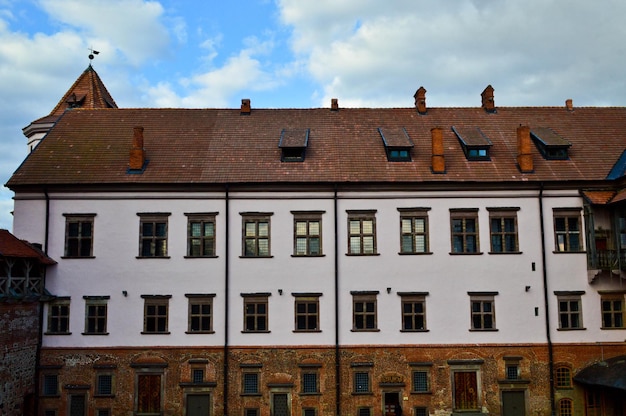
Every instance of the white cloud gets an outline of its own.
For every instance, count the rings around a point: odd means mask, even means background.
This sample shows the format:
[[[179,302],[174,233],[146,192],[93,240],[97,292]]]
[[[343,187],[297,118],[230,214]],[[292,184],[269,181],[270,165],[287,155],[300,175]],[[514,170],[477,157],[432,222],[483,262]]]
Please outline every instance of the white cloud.
[[[626,13],[626,3],[615,0],[599,5],[580,0],[570,1],[566,5],[556,0],[502,1],[494,2],[482,0],[402,1],[348,0],[340,2],[328,0],[280,0],[281,21],[293,29],[292,50],[305,62],[309,72],[322,86],[324,93],[319,99],[322,104],[327,103],[330,97],[338,97],[344,105],[365,105],[369,106],[412,105],[412,94],[421,84],[428,88],[429,104],[438,106],[479,105],[479,94],[486,85],[492,84],[496,90],[496,102],[502,105],[535,105],[548,103],[558,105],[566,98],[579,97],[589,105],[595,105],[602,100],[621,104],[626,93],[626,84],[621,74],[626,63],[626,47],[622,41],[626,36],[626,29],[619,19]]]
[[[119,50],[131,64],[138,65],[146,60],[164,56],[169,43],[169,34],[167,29],[160,20],[164,11],[160,3],[153,1],[131,0],[40,0],[41,6],[51,17],[72,30],[80,33],[84,36],[104,43],[113,50]],[[180,38],[180,23],[174,27],[174,31]],[[104,47],[99,44],[93,44],[96,49]]]

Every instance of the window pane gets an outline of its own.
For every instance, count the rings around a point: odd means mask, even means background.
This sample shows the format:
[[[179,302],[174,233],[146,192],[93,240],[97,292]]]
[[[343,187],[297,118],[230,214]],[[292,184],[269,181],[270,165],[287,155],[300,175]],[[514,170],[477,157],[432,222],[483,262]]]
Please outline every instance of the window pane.
[[[403,218],[401,221],[401,229],[402,233],[410,233],[412,232],[411,225],[411,219],[409,218]]]
[[[402,242],[402,252],[408,253],[413,251],[412,240],[412,236],[410,235],[403,235],[401,240]]]
[[[269,254],[269,240],[264,238],[265,239],[258,239],[258,248],[259,252],[258,255],[261,256],[268,256]]]
[[[259,222],[258,225],[258,235],[261,236],[265,237],[269,235],[269,223],[267,222]]]
[[[364,236],[363,239],[363,253],[367,253],[369,254],[374,253],[374,238],[371,236]]]
[[[362,221],[363,227],[363,234],[373,234],[373,221],[371,220],[364,220]]]
[[[256,236],[256,223],[252,222],[246,222],[245,225],[245,235],[249,237],[253,237]]]
[[[201,236],[201,223],[197,222],[190,224],[190,230],[191,236],[198,237],[196,236]]]
[[[415,219],[415,230],[413,231],[420,233],[424,233],[425,231],[425,219],[421,218],[417,219]]]
[[[465,218],[466,232],[474,232],[476,231],[475,224],[475,220],[473,219],[467,218],[466,220]]]
[[[316,237],[309,239],[310,250],[310,254],[315,255],[319,254],[321,253],[320,246],[320,239]]]
[[[360,243],[361,241],[359,237],[350,237],[350,253],[357,254],[361,253]]]
[[[310,222],[309,223],[309,234],[312,235],[316,235],[316,236],[320,234],[320,225],[319,221],[312,221]]]
[[[156,236],[161,237],[167,236],[166,235],[166,224],[164,223],[156,223]]]
[[[501,232],[502,230],[501,222],[499,218],[494,218],[491,220],[491,224],[492,232]]]
[[[296,222],[296,235],[307,235],[307,223],[304,221],[300,221]]]

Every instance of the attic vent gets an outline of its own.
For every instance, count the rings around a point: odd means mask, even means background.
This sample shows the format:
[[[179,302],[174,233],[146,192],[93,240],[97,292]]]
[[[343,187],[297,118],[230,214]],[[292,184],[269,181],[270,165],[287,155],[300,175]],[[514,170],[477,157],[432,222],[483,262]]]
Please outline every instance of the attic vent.
[[[414,146],[405,129],[401,128],[392,129],[388,128],[377,128],[380,134],[384,143],[388,161],[398,162],[399,161],[411,161],[410,151]]]
[[[491,141],[487,138],[479,128],[457,130],[453,125],[452,130],[456,135],[462,147],[466,157],[469,160],[490,160],[490,156],[489,152],[492,145]]]
[[[532,128],[530,134],[536,146],[544,158],[550,160],[566,160],[569,158],[568,154],[568,150],[571,145],[571,143],[562,137],[555,133],[552,129],[543,127],[538,127],[536,128]]]
[[[494,88],[489,84],[481,94],[482,104],[482,108],[486,111],[490,113],[494,113],[496,111],[495,107],[494,94]]]
[[[77,108],[82,106],[86,96],[86,94],[83,94],[78,96],[74,93],[73,93],[67,98],[66,103],[68,104],[68,108]]]
[[[293,130],[282,129],[281,136],[279,143],[279,147],[281,150],[281,161],[286,162],[302,162],[305,158],[306,149],[308,145],[309,129],[291,129]]]

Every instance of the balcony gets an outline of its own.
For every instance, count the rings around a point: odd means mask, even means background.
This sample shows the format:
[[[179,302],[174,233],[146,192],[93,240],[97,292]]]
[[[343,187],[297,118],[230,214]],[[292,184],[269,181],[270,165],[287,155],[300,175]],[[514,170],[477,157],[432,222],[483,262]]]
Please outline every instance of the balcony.
[[[588,253],[588,269],[594,269],[611,271],[616,270],[626,271],[626,251],[608,250],[597,250],[596,248],[595,253]]]

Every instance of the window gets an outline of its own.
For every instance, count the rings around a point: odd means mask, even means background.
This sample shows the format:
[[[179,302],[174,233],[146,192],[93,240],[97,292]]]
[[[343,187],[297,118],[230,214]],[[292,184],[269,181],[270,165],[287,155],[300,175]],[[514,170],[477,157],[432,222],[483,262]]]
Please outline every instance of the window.
[[[490,222],[491,253],[519,253],[517,222],[517,211],[520,208],[487,208],[489,212]]]
[[[358,416],[370,416],[372,415],[371,408],[367,407],[359,407],[358,410]]]
[[[520,378],[520,369],[518,364],[516,363],[507,363],[505,368],[506,374],[506,379],[509,380],[516,380]]]
[[[96,390],[95,394],[98,396],[113,396],[113,374],[97,374],[96,379]]]
[[[93,257],[93,227],[95,214],[64,214],[66,219],[65,242],[65,257],[79,258],[84,257]]]
[[[383,141],[388,161],[393,162],[406,162],[411,161],[411,157],[410,152],[414,145],[404,128],[379,128],[378,130]]]
[[[189,305],[188,310],[188,328],[187,333],[213,333],[212,323],[213,313],[213,298],[216,294],[188,294],[184,295],[190,300],[188,300]]]
[[[568,150],[571,145],[571,143],[551,129],[546,127],[533,127],[530,133],[531,137],[537,148],[545,159],[550,160],[568,160]]]
[[[192,383],[196,384],[203,383],[205,377],[205,373],[204,369],[195,368],[197,369],[192,369]]]
[[[317,256],[322,255],[322,242],[321,238],[322,228],[322,223],[321,216],[323,212],[318,211],[310,212],[292,211],[294,218],[294,256]]]
[[[268,323],[268,301],[269,293],[260,293],[258,294],[241,294],[244,298],[244,328],[243,332],[269,332]]]
[[[269,257],[271,252],[270,249],[270,219],[271,213],[242,213],[243,221],[243,257]]]
[[[168,311],[170,295],[144,295],[140,296],[144,299],[144,325],[143,334],[169,334],[168,329]]]
[[[489,150],[492,145],[492,143],[479,128],[457,128],[453,126],[452,130],[456,135],[463,150],[467,160],[472,161],[486,161],[490,160]]]
[[[572,210],[554,209],[554,219],[555,241],[556,246],[555,248],[556,252],[577,252],[582,251],[581,235],[580,210]]]
[[[348,254],[355,255],[373,255],[377,253],[376,242],[376,230],[375,211],[348,211]]]
[[[111,410],[109,409],[97,409],[96,414],[98,416],[111,416]]]
[[[574,292],[553,292],[557,295],[559,318],[559,329],[563,330],[574,329],[583,329],[581,296],[585,291],[576,291]]]
[[[70,298],[56,298],[58,299],[49,304],[48,311],[48,327],[47,334],[70,334],[70,329],[69,325],[70,321]]]
[[[243,394],[253,394],[255,395],[259,393],[259,372],[243,372]]]
[[[279,147],[281,150],[281,162],[300,162],[304,161],[309,137],[310,129],[283,129],[280,136]]]
[[[427,416],[429,415],[428,410],[426,407],[415,407],[414,410],[414,416]]]
[[[162,375],[160,374],[141,373],[137,375],[137,393],[135,402],[137,407],[135,414],[158,415],[162,414],[162,399],[163,395],[162,386]]]
[[[496,329],[494,296],[497,295],[497,292],[467,292],[470,296],[471,314],[471,330],[477,331],[492,330]]]
[[[167,257],[168,217],[169,213],[146,214],[140,213],[140,230],[139,253],[139,257]]]
[[[398,294],[401,296],[402,320],[402,331],[427,331],[426,322],[426,313],[425,296],[429,294],[426,292],[422,292],[408,293],[402,292]]]
[[[58,415],[57,410],[50,409],[46,409],[44,412],[44,416],[56,416]]]
[[[412,393],[426,393],[430,391],[429,380],[429,370],[419,369],[421,370],[414,370],[412,373]]]
[[[44,374],[42,377],[42,396],[59,396],[59,389],[58,374]]]
[[[322,293],[300,293],[296,294],[292,294],[295,296],[295,331],[300,332],[300,331],[304,332],[319,331],[319,298]]]
[[[572,386],[571,369],[567,366],[557,366],[555,370],[555,374],[556,386],[558,388],[571,388]]]
[[[572,416],[573,414],[573,402],[571,399],[565,398],[564,399],[560,399],[558,403],[558,415],[561,416]]]
[[[468,210],[450,209],[451,221],[452,253],[458,254],[477,253],[479,252],[478,226],[478,209],[466,209]]]
[[[257,408],[248,408],[244,409],[244,416],[259,416],[259,409]]]
[[[306,369],[308,370],[302,372],[302,394],[314,394],[319,393],[318,378],[318,372],[310,369]]]
[[[370,375],[368,371],[355,371],[354,374],[354,393],[370,393]]]
[[[317,416],[317,412],[315,408],[303,408],[303,412],[302,415],[305,416]]]
[[[107,303],[110,296],[84,296],[85,302],[85,327],[84,334],[93,334],[104,335],[108,334],[107,329]]]
[[[400,218],[401,254],[408,254],[425,253],[429,252],[428,229],[428,216],[427,211],[431,208],[403,208],[398,210],[400,211]]]
[[[603,295],[601,299],[602,319],[602,328],[624,328],[624,294],[616,294],[614,295]]]
[[[377,305],[376,298],[379,291],[373,291],[371,292],[351,292],[353,299],[353,331],[368,331],[377,330]]]
[[[585,393],[586,397],[585,404],[586,402],[586,411],[585,416],[600,416],[604,414],[602,410],[602,396],[600,391],[596,390],[586,389]]]
[[[216,225],[215,220],[216,213],[208,213],[204,214],[187,214],[188,220],[187,257],[215,257],[215,229]]]

